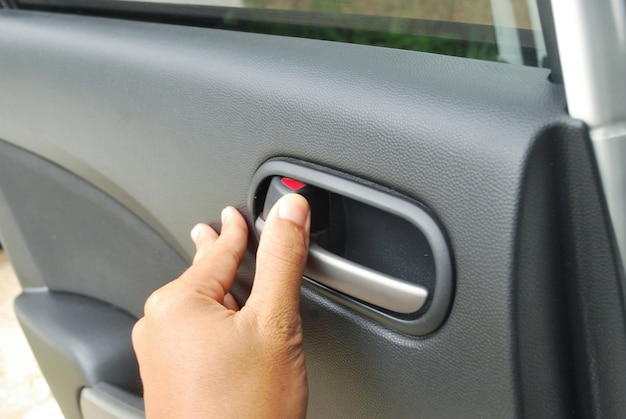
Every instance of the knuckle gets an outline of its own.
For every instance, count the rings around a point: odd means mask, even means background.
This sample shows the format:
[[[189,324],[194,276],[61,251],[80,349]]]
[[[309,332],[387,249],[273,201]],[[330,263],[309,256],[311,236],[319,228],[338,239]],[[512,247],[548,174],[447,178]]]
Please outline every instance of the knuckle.
[[[192,264],[195,264],[206,257],[209,253],[208,250],[203,247],[202,247],[198,249],[194,255],[193,259]]]
[[[302,325],[299,316],[293,316],[286,312],[274,312],[259,320],[261,324],[260,330],[263,332],[264,340],[269,347],[279,351],[284,350],[291,350],[295,347],[301,347],[303,338]]]
[[[246,237],[248,233],[247,225],[243,221],[242,219],[242,222],[231,223],[229,226],[229,231],[233,234]]]
[[[303,333],[301,319],[298,314],[294,315],[286,311],[275,311],[269,312],[254,310],[251,307],[243,306],[250,315],[246,317],[248,330],[254,331],[254,335],[258,346],[259,356],[265,357],[277,366],[293,365],[296,363],[303,361]]]
[[[180,309],[181,304],[185,304],[182,297],[181,292],[177,292],[176,287],[172,286],[172,284],[169,284],[153,292],[146,301],[144,307],[144,311],[145,317],[154,318],[156,319],[169,318]]]
[[[220,262],[234,265],[238,266],[240,262],[242,256],[238,250],[232,246],[224,243],[220,243],[217,247],[216,255],[224,261]],[[226,260],[223,259],[226,258]]]
[[[144,307],[144,316],[153,316],[158,313],[161,303],[163,299],[163,293],[162,289],[158,289],[151,294],[146,300]]]
[[[134,347],[138,347],[137,346],[142,340],[143,333],[144,329],[144,318],[140,318],[135,324],[132,329],[131,334],[131,341]]]

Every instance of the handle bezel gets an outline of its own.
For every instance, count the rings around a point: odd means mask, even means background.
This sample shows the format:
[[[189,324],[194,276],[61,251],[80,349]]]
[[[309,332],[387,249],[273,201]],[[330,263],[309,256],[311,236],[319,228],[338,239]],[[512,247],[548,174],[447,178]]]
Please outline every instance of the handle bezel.
[[[386,310],[380,310],[373,306],[315,281],[305,274],[304,285],[371,318],[407,334],[421,336],[431,333],[441,325],[449,310],[452,299],[453,283],[453,273],[451,256],[444,234],[436,221],[421,205],[386,188],[359,180],[353,177],[307,163],[291,160],[273,159],[261,165],[252,178],[249,205],[250,212],[254,221],[262,209],[264,198],[256,193],[262,193],[261,186],[267,179],[276,176],[286,176],[352,199],[390,213],[407,221],[413,225],[424,235],[431,249],[435,267],[435,286],[428,302],[415,318],[394,315]]]

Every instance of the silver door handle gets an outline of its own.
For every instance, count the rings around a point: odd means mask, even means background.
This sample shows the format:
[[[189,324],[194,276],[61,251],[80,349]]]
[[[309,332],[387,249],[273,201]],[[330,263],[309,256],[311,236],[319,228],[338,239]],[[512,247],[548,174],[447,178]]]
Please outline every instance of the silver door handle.
[[[350,261],[324,249],[316,243],[311,243],[309,249],[308,260],[304,273],[308,278],[349,296],[388,310],[404,314],[417,312],[423,307],[428,297],[428,292],[426,288],[390,276],[368,268]],[[264,220],[259,217],[254,224],[260,234],[264,226]]]
[[[307,277],[342,293],[379,307],[399,313],[415,313],[423,307],[428,297],[428,292],[425,288],[384,274],[352,262],[328,251],[313,242],[309,250],[308,262],[304,272]]]

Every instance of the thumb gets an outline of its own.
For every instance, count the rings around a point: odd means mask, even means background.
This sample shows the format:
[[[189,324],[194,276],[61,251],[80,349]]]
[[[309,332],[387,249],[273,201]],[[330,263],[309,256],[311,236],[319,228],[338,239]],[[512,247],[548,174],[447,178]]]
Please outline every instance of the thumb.
[[[305,198],[297,194],[289,194],[282,197],[274,206],[270,212],[265,223],[257,252],[256,273],[252,291],[246,305],[251,307],[259,315],[275,315],[277,310],[287,315],[297,315],[299,311],[300,288],[302,276],[308,253],[310,226],[310,210],[309,205]]]

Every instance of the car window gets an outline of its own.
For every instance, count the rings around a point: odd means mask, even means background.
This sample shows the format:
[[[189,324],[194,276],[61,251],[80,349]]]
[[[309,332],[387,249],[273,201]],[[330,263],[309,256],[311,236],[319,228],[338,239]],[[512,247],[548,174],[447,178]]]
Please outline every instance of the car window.
[[[538,16],[536,0],[382,0],[372,1],[350,0],[133,0],[145,8],[161,3],[176,5],[177,13],[200,13],[214,27],[225,29],[337,41],[428,52],[531,66],[545,66],[546,52]]]

